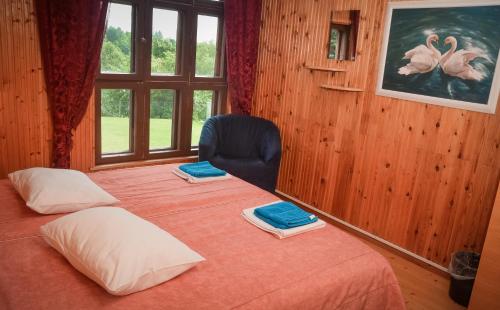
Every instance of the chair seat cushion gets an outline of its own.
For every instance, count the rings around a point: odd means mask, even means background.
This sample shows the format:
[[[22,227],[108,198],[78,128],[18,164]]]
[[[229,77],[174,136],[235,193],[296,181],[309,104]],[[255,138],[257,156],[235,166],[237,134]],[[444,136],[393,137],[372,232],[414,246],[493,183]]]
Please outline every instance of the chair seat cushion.
[[[258,158],[235,158],[225,157],[221,155],[215,155],[210,161],[214,166],[240,178],[248,182],[256,185],[260,187],[266,187],[269,182],[274,182],[275,177],[274,167],[268,165],[262,160]]]

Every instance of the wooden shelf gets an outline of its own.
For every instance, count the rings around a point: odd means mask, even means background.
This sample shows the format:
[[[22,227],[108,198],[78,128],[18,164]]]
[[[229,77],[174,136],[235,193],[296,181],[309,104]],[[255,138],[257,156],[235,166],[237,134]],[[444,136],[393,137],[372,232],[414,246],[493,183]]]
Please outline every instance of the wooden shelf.
[[[329,85],[322,85],[319,87],[330,90],[334,90],[350,92],[361,92],[365,91],[363,89],[346,87]]]
[[[320,71],[337,72],[347,72],[347,70],[346,69],[336,68],[321,67],[315,66],[306,66],[307,69],[312,70]]]

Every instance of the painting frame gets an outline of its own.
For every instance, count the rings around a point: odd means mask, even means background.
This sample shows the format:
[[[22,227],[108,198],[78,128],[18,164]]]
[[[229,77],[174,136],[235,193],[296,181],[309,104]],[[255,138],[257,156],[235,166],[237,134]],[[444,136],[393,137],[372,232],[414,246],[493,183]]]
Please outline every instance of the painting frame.
[[[387,55],[393,14],[394,10],[401,9],[448,8],[490,6],[500,5],[500,0],[491,0],[465,1],[461,0],[457,1],[435,1],[424,0],[422,1],[407,1],[389,2],[386,10],[383,34],[379,59],[379,64],[377,82],[375,91],[376,95],[442,106],[492,114],[495,114],[500,90],[500,49],[496,56],[496,62],[487,103],[485,104],[459,100],[451,99],[393,90],[383,88],[387,59]]]

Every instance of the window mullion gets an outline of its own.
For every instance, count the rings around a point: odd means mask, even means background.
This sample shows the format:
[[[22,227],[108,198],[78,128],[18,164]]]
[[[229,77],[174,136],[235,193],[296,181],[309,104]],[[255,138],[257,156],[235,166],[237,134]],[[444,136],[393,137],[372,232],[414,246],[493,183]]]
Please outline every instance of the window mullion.
[[[183,64],[187,78],[186,85],[181,89],[179,119],[178,126],[179,134],[177,135],[179,143],[179,147],[182,152],[189,152],[191,149],[191,145],[190,141],[191,137],[191,122],[193,110],[193,88],[191,84],[195,74],[195,61],[196,39],[196,10],[190,10],[186,12],[183,26],[184,26]]]
[[[193,91],[192,87],[186,84],[181,90],[180,101],[180,108],[178,116],[179,117],[178,128],[178,134],[177,136],[179,145],[179,149],[183,152],[189,152],[191,148],[190,142],[191,136],[191,121],[193,109]]]
[[[148,0],[142,4],[143,8],[141,27],[141,31],[142,35],[140,40],[141,50],[141,58],[142,60],[141,65],[142,69],[141,80],[143,81],[147,81],[151,80],[151,61],[152,39],[152,8],[153,10],[152,2]]]
[[[145,86],[144,81],[148,79],[149,72],[148,65],[150,56],[151,42],[149,38],[149,31],[146,29],[150,28],[150,22],[148,23],[151,7],[150,8],[151,2],[147,0],[145,1],[139,1],[137,13],[138,15],[137,21],[138,21],[136,38],[138,49],[138,73],[140,80],[138,83],[136,100],[137,104],[135,120],[136,128],[134,137],[136,148],[136,154],[139,159],[146,159],[149,151],[148,146],[148,132],[149,118],[147,114],[148,110],[147,106],[148,102],[148,96],[146,96],[147,89]]]

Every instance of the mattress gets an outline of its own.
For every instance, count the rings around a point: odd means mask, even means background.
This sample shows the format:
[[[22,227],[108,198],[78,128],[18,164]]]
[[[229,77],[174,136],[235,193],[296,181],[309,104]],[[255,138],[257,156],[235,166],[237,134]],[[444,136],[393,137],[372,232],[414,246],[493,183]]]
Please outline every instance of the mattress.
[[[177,165],[161,165],[90,173],[90,178],[121,201],[118,205],[166,230],[207,259],[184,274],[153,288],[126,296],[113,296],[76,270],[58,253],[47,245],[40,236],[38,227],[62,215],[40,215],[28,209],[7,179],[0,180],[0,309],[6,309],[398,309],[404,309],[404,303],[398,283],[390,266],[384,257],[354,237],[331,225],[319,230],[280,240],[250,224],[241,215],[241,210],[276,201],[275,196],[237,178],[191,185],[170,172]]]

